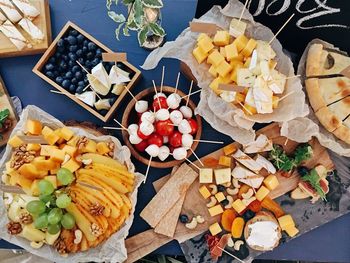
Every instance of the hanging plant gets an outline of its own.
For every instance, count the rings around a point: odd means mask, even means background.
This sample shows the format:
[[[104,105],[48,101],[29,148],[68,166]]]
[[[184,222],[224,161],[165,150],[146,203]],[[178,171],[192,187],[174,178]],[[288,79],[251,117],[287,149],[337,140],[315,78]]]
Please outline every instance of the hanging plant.
[[[124,36],[130,36],[129,30],[133,31],[137,31],[138,41],[140,46],[149,49],[154,49],[163,44],[165,35],[166,35],[165,30],[162,28],[161,23],[162,19],[160,10],[163,6],[162,0],[121,0],[121,3],[127,7],[128,13],[127,18],[123,14],[119,14],[111,10],[113,3],[116,7],[118,4],[118,0],[107,0],[106,5],[108,12],[108,16],[114,21],[118,24],[115,32],[116,38],[118,41],[122,29]]]

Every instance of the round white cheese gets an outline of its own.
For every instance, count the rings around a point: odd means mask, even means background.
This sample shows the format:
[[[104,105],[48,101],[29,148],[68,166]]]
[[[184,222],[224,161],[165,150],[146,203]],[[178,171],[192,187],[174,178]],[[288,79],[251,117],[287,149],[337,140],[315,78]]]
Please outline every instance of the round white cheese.
[[[148,102],[144,100],[140,100],[135,103],[135,108],[136,112],[141,113],[146,112],[148,108]]]
[[[190,108],[187,106],[182,106],[181,105],[180,110],[184,117],[185,118],[187,119],[192,117],[193,114],[191,108]]]
[[[170,115],[170,119],[173,123],[175,125],[179,125],[180,123],[183,119],[183,115],[179,110],[175,110],[171,112]]]
[[[154,144],[152,144],[148,146],[145,150],[149,155],[153,157],[157,157],[159,153],[160,150],[158,146]]]
[[[166,160],[170,154],[170,150],[169,147],[168,147],[164,145],[160,147],[159,150],[158,158],[162,161]]]
[[[191,127],[189,123],[186,119],[184,119],[179,123],[178,127],[178,131],[179,129],[180,133],[185,134],[187,134],[191,132],[192,131]]]
[[[172,93],[172,95],[171,93],[167,99],[167,103],[170,109],[177,109],[179,106],[181,101],[181,97],[176,93]]]
[[[142,113],[141,118],[141,122],[147,121],[151,123],[154,123],[155,119],[155,114],[152,112],[148,112],[150,111]]]
[[[142,121],[140,125],[140,129],[141,133],[145,135],[146,136],[147,136],[153,133],[154,132],[154,128],[153,124],[147,121]]]
[[[186,158],[187,154],[187,150],[183,147],[179,147],[175,149],[174,148],[173,155],[174,159],[178,160],[182,160]]]
[[[156,119],[162,121],[168,120],[170,116],[170,114],[168,110],[166,109],[162,109],[164,108],[160,109],[156,112]]]

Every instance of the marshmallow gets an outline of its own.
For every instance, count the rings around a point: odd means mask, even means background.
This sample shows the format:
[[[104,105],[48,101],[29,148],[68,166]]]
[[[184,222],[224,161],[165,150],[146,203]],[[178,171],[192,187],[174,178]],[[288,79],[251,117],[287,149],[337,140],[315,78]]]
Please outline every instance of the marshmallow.
[[[141,118],[141,122],[148,121],[146,122],[154,123],[155,119],[155,114],[152,112],[148,112],[150,111],[142,113]]]
[[[180,133],[185,134],[187,134],[191,132],[192,131],[191,127],[189,123],[186,119],[184,119],[179,123],[178,127],[178,131],[179,129]]]
[[[159,109],[156,113],[155,115],[156,119],[162,121],[168,120],[170,116],[169,111],[166,109]]]
[[[177,109],[179,106],[181,101],[181,97],[176,93],[172,93],[172,95],[171,93],[167,99],[167,103],[170,109]]]
[[[169,137],[167,136],[163,136],[163,143],[165,144],[169,142]]]
[[[135,134],[131,134],[129,137],[129,139],[130,143],[136,145],[134,144],[138,144],[143,141],[142,140],[135,132]]]
[[[189,134],[183,134],[182,139],[182,146],[186,148],[191,148],[191,147],[193,143],[193,136]]]
[[[192,117],[192,112],[191,108],[190,108],[187,106],[182,106],[180,107],[180,111],[183,115],[185,119],[186,118],[187,119]]]
[[[146,136],[148,136],[154,132],[154,128],[153,124],[147,121],[143,121],[142,123],[141,121],[140,128],[140,132]]]
[[[173,154],[174,159],[178,160],[182,160],[186,158],[187,154],[187,150],[183,147],[179,147],[179,148],[174,149]]]
[[[179,110],[175,110],[171,112],[170,115],[170,119],[173,123],[175,125],[179,125],[180,123],[183,119],[183,115]]]
[[[166,160],[170,154],[170,149],[166,146],[164,145],[160,147],[159,150],[158,158],[162,161]]]
[[[145,150],[151,157],[157,157],[159,153],[160,149],[157,145],[153,144],[149,145]]]
[[[141,113],[143,113],[147,111],[148,107],[148,102],[143,100],[140,100],[136,102],[135,107],[136,112]]]
[[[162,97],[166,98],[166,95],[163,93],[158,92],[158,93],[154,95],[153,99],[157,99],[158,97]]]
[[[130,135],[137,134],[137,131],[139,127],[137,124],[132,124],[128,126],[128,131]]]

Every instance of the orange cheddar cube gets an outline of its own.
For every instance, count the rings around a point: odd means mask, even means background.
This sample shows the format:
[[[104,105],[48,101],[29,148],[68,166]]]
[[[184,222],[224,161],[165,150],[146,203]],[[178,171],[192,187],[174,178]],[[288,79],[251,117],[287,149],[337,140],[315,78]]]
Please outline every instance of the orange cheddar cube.
[[[12,137],[8,140],[8,144],[12,147],[15,148],[20,146],[21,145],[25,143],[16,135]]]
[[[223,150],[225,155],[227,156],[232,154],[236,152],[237,151],[237,147],[236,145],[232,143],[233,144],[230,144],[224,147]]]
[[[257,113],[257,109],[255,107],[248,105],[250,104],[245,103],[243,106],[243,110],[245,113],[245,114],[249,115],[253,115]]]
[[[247,44],[249,40],[248,39],[245,35],[241,35],[237,37],[233,42],[233,44],[235,44],[237,48],[237,51],[240,52],[244,49]]]
[[[78,136],[73,136],[67,143],[67,145],[75,147],[76,146],[78,141],[79,141],[80,137]]]
[[[56,162],[60,162],[60,163],[64,161],[65,157],[65,152],[63,150],[57,149],[53,149],[51,152],[50,156],[52,160]]]
[[[232,44],[225,46],[225,52],[226,58],[229,62],[230,61],[238,57],[238,51],[236,46],[233,42]]]
[[[46,136],[54,132],[53,131],[53,130],[47,126],[45,126],[42,130],[41,134],[45,137]]]
[[[97,149],[97,144],[96,142],[92,140],[88,140],[87,144],[81,149],[81,152],[84,153],[96,153]]]
[[[232,66],[224,60],[215,68],[219,75],[220,76],[224,78],[227,76],[232,69]]]
[[[60,129],[60,131],[62,138],[63,138],[67,141],[68,141],[73,137],[74,133],[74,132],[67,127],[64,127]]]
[[[42,131],[42,123],[40,121],[36,120],[27,120],[26,127],[27,132],[28,132],[33,135],[40,135]]]
[[[46,160],[35,159],[32,163],[38,170],[45,170],[49,171],[50,170],[57,169],[59,165],[54,161],[52,159]]]
[[[102,155],[109,153],[111,149],[108,146],[106,142],[100,142],[96,144],[97,153],[98,153]]]
[[[241,93],[236,93],[235,100],[234,104],[235,103],[240,104],[240,103],[242,104],[245,100],[246,95]]]
[[[210,67],[208,72],[215,78],[219,75],[218,74],[214,66],[212,64],[211,67]]]
[[[279,103],[279,97],[275,96],[273,96],[272,99],[272,103],[273,109],[276,109],[278,107]]]
[[[42,145],[38,144],[29,143],[28,145],[27,143],[27,147],[26,150],[29,151],[40,151],[41,147],[41,146]]]
[[[57,134],[56,132],[52,132],[52,133],[47,134],[49,135],[44,135],[45,140],[49,143],[47,144],[53,145],[60,140],[60,138]]]
[[[64,147],[62,149],[64,152],[72,157],[76,155],[77,152],[77,148],[69,145],[64,145]]]
[[[193,54],[199,64],[200,64],[207,58],[208,54],[203,52],[199,47],[197,47],[193,50]]]
[[[230,167],[231,167],[231,161],[232,161],[231,157],[225,156],[220,156],[219,161],[219,165]]]
[[[62,167],[67,169],[71,171],[73,173],[80,168],[81,164],[76,161],[72,158],[64,164],[63,163]]]
[[[229,32],[225,31],[217,31],[214,37],[214,41],[213,39],[215,45],[218,46],[225,46],[229,44],[230,38]]]
[[[242,54],[246,57],[250,57],[251,56],[254,49],[256,48],[257,44],[256,40],[252,39],[250,39],[242,51],[241,50]]]
[[[212,39],[208,37],[206,37],[202,38],[198,43],[198,46],[203,53],[206,54],[210,52],[214,47],[214,45],[212,43]]]
[[[224,56],[221,55],[218,50],[215,49],[214,51],[209,54],[207,61],[208,63],[215,66],[216,67],[223,61],[225,60]]]

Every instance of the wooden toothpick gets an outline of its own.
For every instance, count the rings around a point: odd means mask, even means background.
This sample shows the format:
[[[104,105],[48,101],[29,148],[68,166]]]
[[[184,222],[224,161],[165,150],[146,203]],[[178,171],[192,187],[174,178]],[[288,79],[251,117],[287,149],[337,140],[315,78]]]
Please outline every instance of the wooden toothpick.
[[[177,92],[179,81],[180,75],[180,71],[177,76],[176,82],[175,89],[174,93],[176,94]]]
[[[180,98],[183,99],[190,96],[195,94],[201,92],[201,88],[200,90],[198,90],[189,94],[188,94],[184,96]]]
[[[137,104],[138,101],[131,91],[130,91],[126,85],[124,85],[124,87],[131,96],[135,101]]]
[[[198,160],[202,167],[204,167],[204,164],[203,163],[197,155],[193,150],[192,148],[189,148],[192,153],[196,158]]]
[[[240,22],[242,18],[248,2],[248,0],[246,0],[243,8],[239,18],[239,22]]]
[[[205,140],[193,140],[193,141],[202,143],[206,143],[219,144],[223,144],[225,143],[221,141],[217,141]]]
[[[253,115],[253,113],[240,102],[238,102],[239,105],[246,110],[249,114],[249,115]]]
[[[143,183],[147,183],[146,182],[149,172],[150,166],[152,161],[152,157],[151,155],[148,163],[146,172],[145,177]]]
[[[78,61],[75,62],[88,74],[90,74],[86,68]]]
[[[284,97],[279,98],[279,102],[291,95],[295,93],[295,91],[292,91],[290,92],[283,96]]]
[[[61,95],[65,95],[63,92],[54,90],[50,90],[51,93],[60,94]]]
[[[112,130],[126,130],[120,127],[113,127],[105,126],[102,128]]]
[[[295,13],[293,13],[289,18],[278,31],[273,37],[270,41],[269,44],[271,44],[276,38],[283,29],[290,21],[295,15]]]
[[[164,80],[165,69],[165,65],[164,67],[163,65],[162,70],[161,85],[160,89],[160,93],[162,93]]]
[[[217,244],[217,248],[219,248],[219,249],[232,257],[242,263],[246,263],[234,255],[227,251],[223,249],[219,246]]]
[[[119,125],[120,125],[121,128],[125,130],[129,130],[121,124],[118,120],[114,119],[113,118],[114,122],[115,122]]]
[[[186,162],[187,161],[191,164],[196,168],[199,170],[200,170],[200,168],[190,160],[186,157],[185,158]]]
[[[156,85],[154,80],[152,80],[155,93],[156,96],[158,101],[159,107],[161,110],[161,105],[157,90]]]
[[[188,96],[186,100],[186,108],[188,105],[190,96],[192,91],[193,85],[193,81],[192,79],[190,86],[189,92]]]

